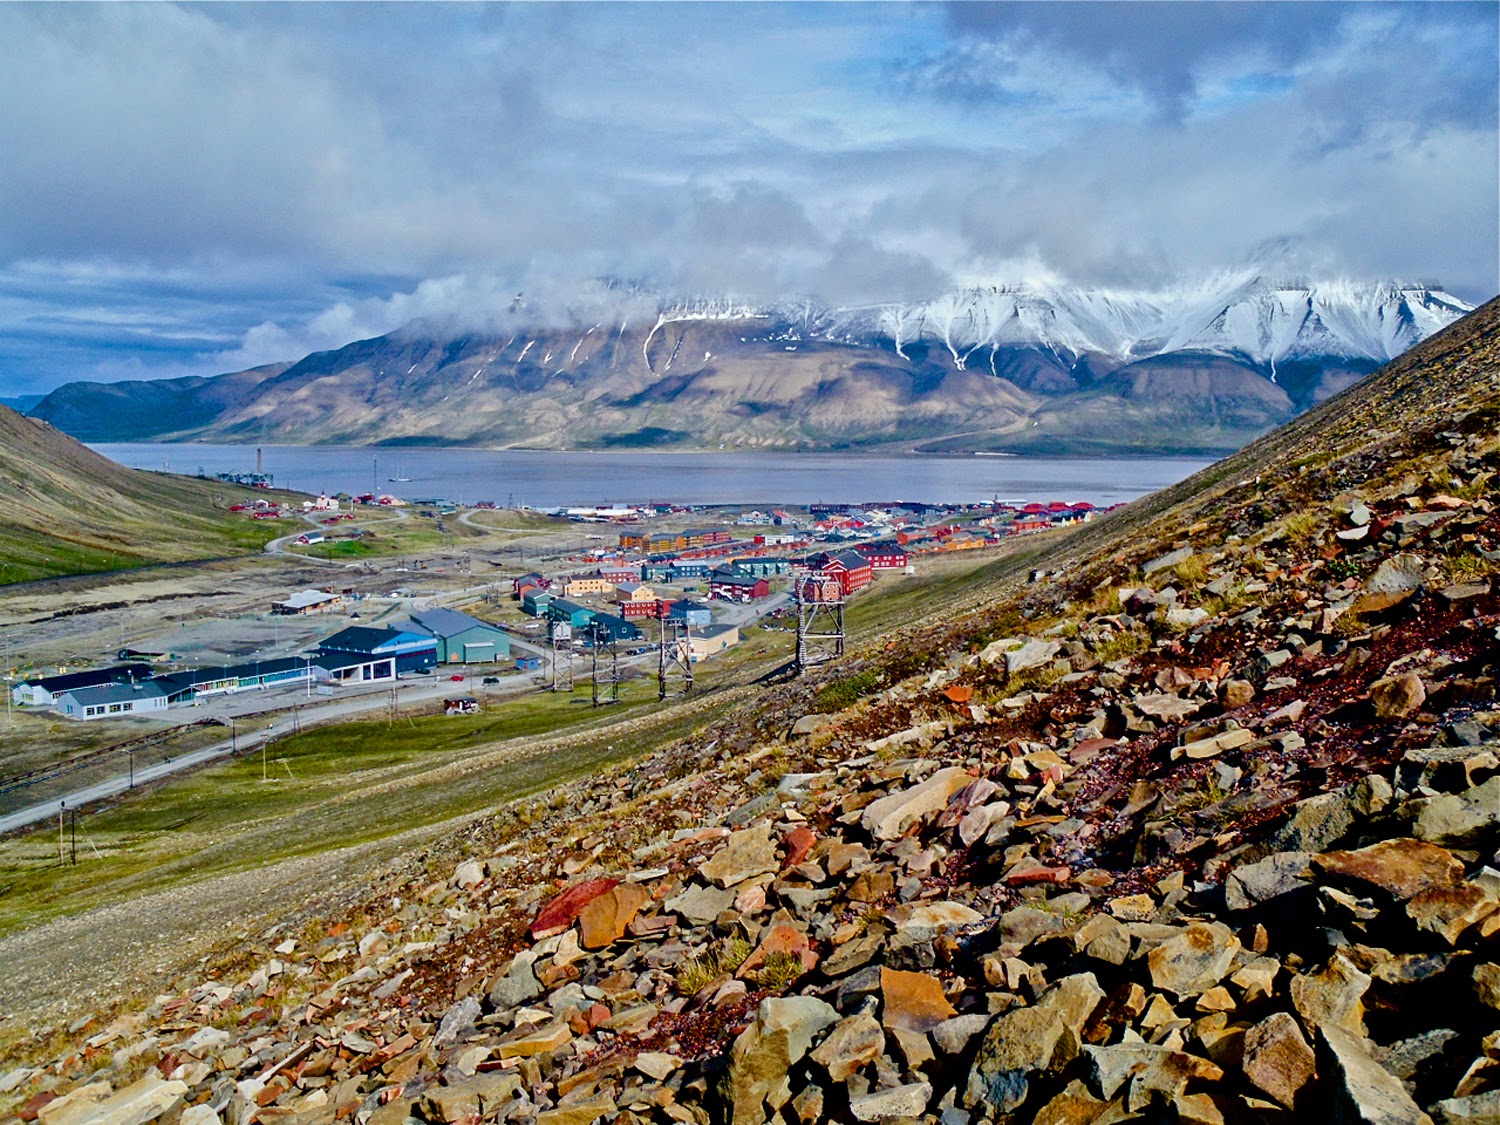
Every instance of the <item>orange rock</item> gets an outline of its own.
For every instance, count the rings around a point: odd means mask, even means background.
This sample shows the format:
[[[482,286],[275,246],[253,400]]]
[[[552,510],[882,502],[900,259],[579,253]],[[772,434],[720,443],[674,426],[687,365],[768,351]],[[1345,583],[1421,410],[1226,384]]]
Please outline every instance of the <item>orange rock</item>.
[[[650,893],[636,884],[618,884],[584,904],[578,915],[580,944],[586,949],[599,949],[611,944],[622,936],[639,911],[650,899]]]
[[[777,923],[765,931],[758,946],[741,965],[736,974],[740,978],[748,977],[761,967],[771,953],[788,953],[798,955],[801,959],[804,971],[809,971],[818,964],[818,955],[812,948],[806,934],[790,923]]]
[[[945,688],[942,694],[950,701],[956,704],[967,704],[973,697],[973,687],[966,685],[955,684]]]
[[[786,836],[787,854],[782,865],[784,869],[796,866],[804,860],[817,842],[817,834],[805,826],[797,826]]]
[[[883,1001],[882,1022],[885,1029],[925,1033],[946,1020],[958,1014],[946,998],[941,983],[937,978],[921,972],[910,972],[881,968],[881,985]]]
[[[588,880],[570,887],[549,901],[539,913],[530,928],[531,938],[539,940],[565,929],[577,919],[584,907],[594,899],[618,886],[621,881],[614,879],[603,878]]]

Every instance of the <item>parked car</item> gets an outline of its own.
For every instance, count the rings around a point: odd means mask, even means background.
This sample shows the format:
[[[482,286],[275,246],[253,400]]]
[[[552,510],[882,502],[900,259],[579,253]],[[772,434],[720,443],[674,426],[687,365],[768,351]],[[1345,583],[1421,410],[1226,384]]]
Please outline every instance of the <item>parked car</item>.
[[[463,674],[454,674],[448,677],[451,682],[463,682],[465,678]]]
[[[485,685],[494,685],[499,684],[500,680],[498,676],[485,676],[481,682]]]

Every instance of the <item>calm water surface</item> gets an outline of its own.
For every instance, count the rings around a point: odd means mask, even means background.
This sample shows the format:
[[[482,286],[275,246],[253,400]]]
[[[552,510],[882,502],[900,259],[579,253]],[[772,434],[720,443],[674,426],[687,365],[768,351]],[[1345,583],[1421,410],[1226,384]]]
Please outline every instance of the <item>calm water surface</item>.
[[[444,498],[466,504],[482,501],[539,507],[668,501],[685,504],[790,504],[876,502],[961,503],[998,499],[1088,501],[1101,506],[1129,500],[1181,480],[1211,462],[1189,458],[1096,459],[1033,457],[890,455],[827,453],[733,453],[568,452],[461,449],[373,450],[365,446],[261,446],[265,473],[274,475],[275,485],[313,493],[390,493],[406,499]],[[90,447],[124,466],[189,474],[254,471],[257,447],[209,444],[96,443]]]

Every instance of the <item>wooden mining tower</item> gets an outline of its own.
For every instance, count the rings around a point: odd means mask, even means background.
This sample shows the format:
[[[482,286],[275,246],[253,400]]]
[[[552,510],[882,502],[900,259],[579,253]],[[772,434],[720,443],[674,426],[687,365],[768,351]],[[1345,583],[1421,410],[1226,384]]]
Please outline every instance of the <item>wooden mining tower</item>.
[[[612,633],[595,622],[590,622],[591,646],[591,691],[592,707],[598,707],[619,702],[619,671],[617,643]]]
[[[671,620],[664,612],[658,618],[660,627],[658,679],[659,691],[659,701],[664,701],[671,692],[671,684],[680,684],[680,694],[686,695],[692,691],[693,673],[690,655],[691,628],[688,622]]]
[[[794,592],[798,618],[795,661],[797,674],[844,656],[846,639],[843,592],[838,579],[830,576],[810,576],[794,580]]]

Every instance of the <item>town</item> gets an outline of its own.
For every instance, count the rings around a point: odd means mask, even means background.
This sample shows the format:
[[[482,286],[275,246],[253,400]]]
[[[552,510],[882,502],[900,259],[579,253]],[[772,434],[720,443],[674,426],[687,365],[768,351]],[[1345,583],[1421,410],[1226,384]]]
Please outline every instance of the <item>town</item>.
[[[742,643],[744,627],[792,619],[808,603],[837,604],[860,594],[883,574],[914,575],[921,557],[973,550],[1090,519],[1099,511],[1087,502],[994,503],[974,505],[817,505],[795,510],[709,510],[666,503],[639,506],[567,507],[536,513],[557,526],[617,524],[615,544],[590,533],[583,548],[501,582],[423,596],[403,587],[384,594],[338,583],[293,592],[265,607],[265,616],[312,619],[342,614],[348,622],[290,653],[276,643],[239,662],[186,662],[177,654],[124,647],[87,667],[39,666],[19,674],[8,669],[10,704],[83,721],[149,717],[247,692],[297,689],[321,697],[423,677],[462,682],[477,672],[487,686],[559,686],[562,662],[600,646],[640,663],[704,662]],[[253,519],[298,517],[321,528],[285,537],[288,554],[366,535],[359,526],[336,532],[362,508],[405,508],[406,500],[369,494],[305,500],[297,508],[262,499],[232,508]],[[461,513],[439,498],[417,513],[440,522]],[[360,610],[378,606],[381,623],[365,624]],[[474,701],[462,695],[444,704],[465,711]],[[442,567],[414,559],[416,569],[430,574]],[[683,524],[707,514],[718,523]],[[469,511],[493,511],[495,505],[480,503]]]

